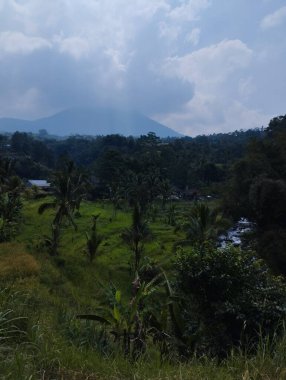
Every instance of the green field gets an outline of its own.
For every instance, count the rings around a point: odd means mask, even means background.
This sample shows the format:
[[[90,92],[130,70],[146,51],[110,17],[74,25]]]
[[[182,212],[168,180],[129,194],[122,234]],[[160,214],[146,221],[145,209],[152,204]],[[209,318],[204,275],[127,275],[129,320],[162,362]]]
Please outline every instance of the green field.
[[[0,336],[3,342],[1,352],[0,379],[161,379],[286,379],[285,359],[286,355],[286,345],[281,343],[273,354],[269,354],[270,344],[262,344],[255,357],[249,359],[243,352],[238,352],[221,363],[205,358],[194,358],[187,363],[179,363],[175,359],[161,362],[156,346],[150,346],[145,354],[136,362],[124,358],[120,353],[112,353],[99,343],[99,333],[96,323],[77,320],[75,316],[79,313],[86,313],[94,311],[104,303],[111,286],[121,290],[124,297],[129,298],[132,279],[129,262],[132,258],[130,250],[122,241],[121,234],[124,228],[131,224],[131,210],[119,210],[114,218],[112,205],[107,202],[83,203],[76,221],[79,229],[75,232],[71,225],[64,228],[58,257],[50,257],[42,245],[44,236],[49,235],[52,216],[49,212],[39,216],[37,210],[43,200],[30,200],[24,202],[24,215],[19,231],[14,242],[0,244],[0,279],[1,283],[0,302]],[[175,232],[174,227],[167,225],[165,214],[160,210],[156,219],[149,222],[153,237],[145,245],[144,254],[157,263],[172,277],[172,261],[175,256],[173,245],[185,236],[182,232]],[[99,249],[99,255],[91,264],[84,253],[86,241],[85,231],[89,230],[91,215],[100,214],[98,229],[104,240]],[[182,215],[191,205],[184,203],[178,203],[177,208]],[[12,332],[17,326],[17,334]]]

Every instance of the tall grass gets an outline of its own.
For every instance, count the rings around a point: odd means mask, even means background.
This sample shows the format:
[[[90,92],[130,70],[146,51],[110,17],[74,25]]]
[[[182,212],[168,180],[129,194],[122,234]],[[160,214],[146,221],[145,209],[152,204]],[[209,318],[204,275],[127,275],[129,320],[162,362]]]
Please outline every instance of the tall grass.
[[[231,379],[258,380],[286,380],[286,331],[271,337],[261,338],[255,353],[250,345],[248,350],[234,350],[222,363],[208,357],[192,357],[189,361],[182,363],[173,359],[161,362],[159,353],[155,346],[151,346],[145,354],[136,362],[127,359],[115,351],[111,351],[100,345],[102,337],[94,325],[76,320],[71,312],[67,312],[57,305],[55,309],[57,315],[47,316],[37,321],[32,318],[34,311],[31,307],[30,295],[16,291],[12,288],[4,288],[0,293],[0,378],[16,380],[27,379],[45,379],[49,380],[66,379],[90,380],[129,379],[143,380],[147,379],[168,380],[227,380]]]

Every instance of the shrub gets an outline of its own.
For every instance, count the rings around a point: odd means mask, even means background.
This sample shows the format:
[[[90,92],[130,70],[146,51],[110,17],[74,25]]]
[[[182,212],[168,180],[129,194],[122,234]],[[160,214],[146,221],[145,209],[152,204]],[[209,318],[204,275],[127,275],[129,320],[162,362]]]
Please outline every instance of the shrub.
[[[185,333],[194,337],[194,348],[214,354],[224,355],[233,345],[242,344],[247,341],[255,342],[258,338],[258,333],[269,334],[274,332],[280,320],[285,319],[286,305],[286,288],[281,278],[273,276],[263,262],[255,257],[253,252],[245,252],[229,246],[226,250],[218,250],[205,248],[203,252],[195,248],[188,252],[181,251],[176,262],[176,289],[183,296],[182,307],[182,314],[187,327]]]

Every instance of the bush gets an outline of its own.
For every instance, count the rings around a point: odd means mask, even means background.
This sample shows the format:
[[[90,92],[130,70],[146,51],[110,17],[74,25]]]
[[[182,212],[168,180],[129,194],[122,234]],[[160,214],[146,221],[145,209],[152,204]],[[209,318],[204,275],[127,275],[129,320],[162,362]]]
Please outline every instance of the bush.
[[[234,345],[256,342],[260,332],[264,335],[274,333],[279,321],[285,318],[286,306],[286,288],[281,278],[271,275],[262,260],[258,260],[251,251],[247,253],[232,247],[222,250],[206,249],[202,252],[194,248],[189,252],[182,251],[179,255],[176,262],[176,286],[178,293],[182,295],[182,313],[186,326],[185,335],[193,337],[194,349],[222,356]]]
[[[285,212],[286,214],[286,185],[285,181],[281,180],[274,180],[267,178],[259,178],[255,180],[250,188],[249,195],[250,204],[253,209],[255,214],[255,218],[260,228],[264,228],[275,225],[286,228]]]
[[[265,260],[270,267],[274,273],[279,274],[286,275],[286,229],[277,227],[264,230],[259,230],[257,235],[258,241],[257,247],[257,251],[261,257]]]

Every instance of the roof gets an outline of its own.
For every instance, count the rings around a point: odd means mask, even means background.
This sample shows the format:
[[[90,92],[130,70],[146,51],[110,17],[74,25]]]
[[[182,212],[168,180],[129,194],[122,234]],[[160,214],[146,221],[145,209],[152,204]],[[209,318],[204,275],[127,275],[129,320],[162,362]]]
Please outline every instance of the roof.
[[[46,187],[50,187],[51,184],[45,180],[36,180],[32,179],[34,180],[28,180],[28,182],[31,186],[35,186],[43,188]]]

